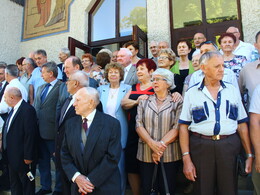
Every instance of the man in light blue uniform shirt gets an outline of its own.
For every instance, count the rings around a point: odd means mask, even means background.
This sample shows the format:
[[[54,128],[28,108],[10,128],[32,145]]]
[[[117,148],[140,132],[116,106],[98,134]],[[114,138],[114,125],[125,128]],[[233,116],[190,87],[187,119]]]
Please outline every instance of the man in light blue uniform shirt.
[[[222,81],[224,73],[224,61],[222,56],[219,52],[213,51],[202,54],[200,59],[201,69],[205,75],[204,79],[188,90],[185,95],[182,112],[179,120],[180,126],[180,131],[179,136],[183,159],[184,166],[183,170],[185,175],[189,180],[194,181],[194,194],[199,195],[211,195],[215,194],[219,195],[224,194],[233,195],[237,194],[236,160],[240,150],[241,142],[247,154],[246,167],[245,171],[249,173],[251,169],[253,158],[248,132],[247,124],[246,123],[248,118],[241,101],[241,97],[238,95],[237,90],[233,85]]]

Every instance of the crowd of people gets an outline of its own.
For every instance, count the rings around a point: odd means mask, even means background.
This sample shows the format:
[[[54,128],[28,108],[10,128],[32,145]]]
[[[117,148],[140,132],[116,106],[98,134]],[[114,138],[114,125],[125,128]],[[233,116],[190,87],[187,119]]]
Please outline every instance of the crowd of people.
[[[256,34],[254,46],[240,40],[240,31],[234,27],[230,27],[218,39],[219,47],[212,41],[208,40],[203,33],[196,33],[193,40],[194,48],[189,40],[178,40],[177,45],[177,56],[166,41],[151,41],[149,47],[153,58],[138,58],[139,47],[134,41],[127,42],[117,52],[103,49],[94,57],[89,52],[79,57],[71,56],[68,48],[62,48],[59,53],[60,65],[48,60],[46,51],[41,49],[32,52],[26,57],[19,58],[14,65],[0,62],[0,96],[1,162],[0,190],[11,189],[11,195],[42,195],[46,194],[61,195],[87,194],[100,195],[109,194],[124,195],[128,182],[133,195],[149,195],[154,193],[175,195],[178,183],[177,176],[182,168],[187,181],[187,187],[192,187],[187,191],[196,195],[237,195],[238,156],[244,156],[245,165],[242,170],[247,174],[252,173],[255,195],[260,194],[260,103],[260,31]],[[41,188],[35,193],[35,181],[36,167],[39,171]],[[51,159],[55,164],[55,186],[52,190]]]

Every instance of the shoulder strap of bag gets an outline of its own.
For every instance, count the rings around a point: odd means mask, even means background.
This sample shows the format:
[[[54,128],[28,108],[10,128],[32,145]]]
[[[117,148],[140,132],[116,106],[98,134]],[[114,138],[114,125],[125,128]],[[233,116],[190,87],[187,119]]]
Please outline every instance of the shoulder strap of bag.
[[[163,160],[163,156],[160,160],[161,167],[164,183],[166,195],[170,195],[169,191],[168,184],[165,171]]]
[[[154,167],[152,180],[151,191],[152,192],[156,191],[155,190],[154,185],[155,185],[155,181],[157,176],[158,164],[155,164]]]

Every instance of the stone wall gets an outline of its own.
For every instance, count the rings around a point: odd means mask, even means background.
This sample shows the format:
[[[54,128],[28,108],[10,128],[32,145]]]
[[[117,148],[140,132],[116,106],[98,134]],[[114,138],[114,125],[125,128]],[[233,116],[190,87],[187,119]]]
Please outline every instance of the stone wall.
[[[242,25],[243,30],[244,38],[245,41],[253,44],[255,41],[255,36],[258,31],[260,31],[260,0],[240,0],[241,4]]]
[[[22,25],[23,7],[9,0],[1,0],[0,13],[1,13],[0,22],[1,26],[0,33],[0,61],[4,61],[8,64],[15,63],[17,59],[21,57],[20,51],[20,47],[21,33]]]

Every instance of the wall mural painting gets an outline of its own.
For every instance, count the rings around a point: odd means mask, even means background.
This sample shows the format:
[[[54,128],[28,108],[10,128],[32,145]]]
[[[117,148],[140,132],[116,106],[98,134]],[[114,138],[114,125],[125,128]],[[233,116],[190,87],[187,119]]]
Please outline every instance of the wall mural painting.
[[[45,35],[51,34],[63,31],[67,31],[69,27],[68,23],[69,19],[69,6],[73,0],[26,0],[24,11],[23,37],[23,41],[24,40],[35,38]]]

